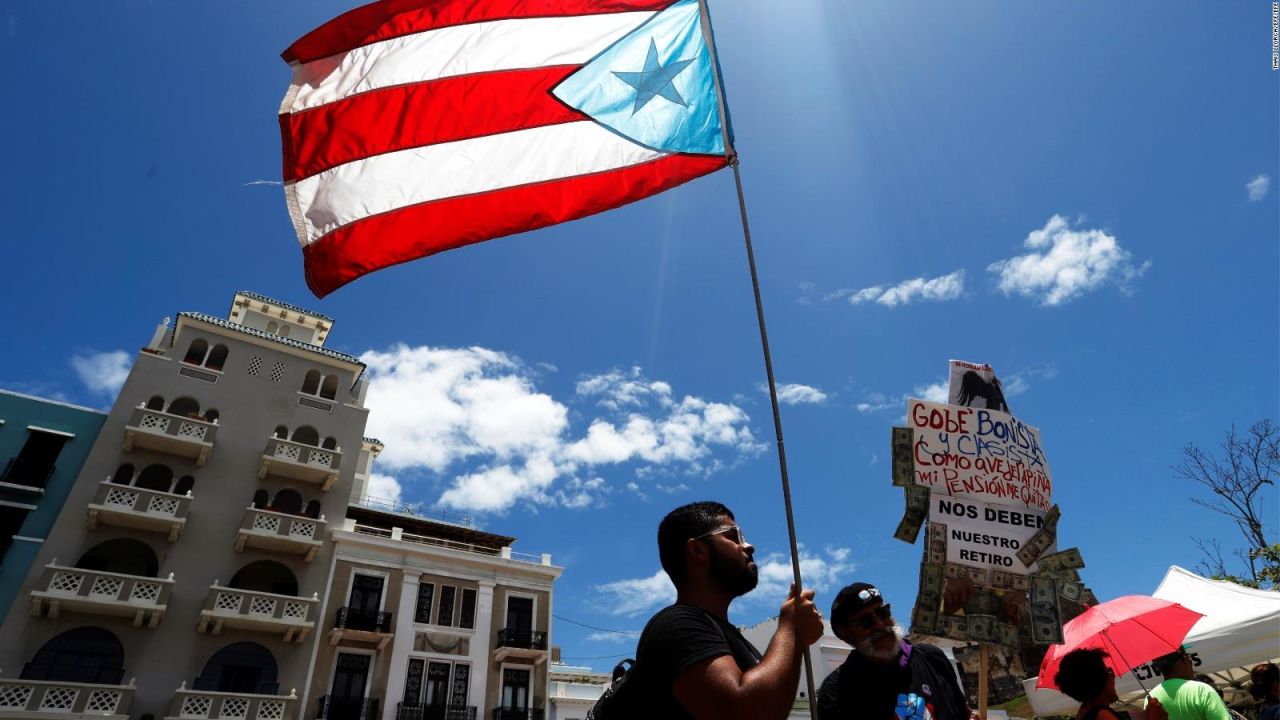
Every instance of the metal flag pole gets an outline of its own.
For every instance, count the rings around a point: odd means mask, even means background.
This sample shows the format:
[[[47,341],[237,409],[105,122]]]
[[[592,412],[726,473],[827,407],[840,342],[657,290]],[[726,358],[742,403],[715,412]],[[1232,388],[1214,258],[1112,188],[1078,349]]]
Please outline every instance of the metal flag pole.
[[[781,417],[761,295],[737,153],[730,142],[727,106],[710,19],[707,0],[699,0],[701,29],[709,51],[726,152],[733,171],[748,262],[749,266],[774,423],[783,498],[787,524],[794,581],[797,594],[803,590],[794,517],[793,512]],[[809,649],[804,647],[801,655],[805,673],[809,711],[812,720],[817,720],[814,674]]]

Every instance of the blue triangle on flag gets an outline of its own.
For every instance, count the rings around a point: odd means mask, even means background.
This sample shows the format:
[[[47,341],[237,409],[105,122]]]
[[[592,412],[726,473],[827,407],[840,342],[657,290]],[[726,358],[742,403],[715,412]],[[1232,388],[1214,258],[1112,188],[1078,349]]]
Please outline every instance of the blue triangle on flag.
[[[702,31],[698,0],[680,0],[623,37],[555,87],[551,92],[563,102],[619,134],[639,144],[663,151],[705,154],[725,154],[725,143],[713,73],[712,59]]]

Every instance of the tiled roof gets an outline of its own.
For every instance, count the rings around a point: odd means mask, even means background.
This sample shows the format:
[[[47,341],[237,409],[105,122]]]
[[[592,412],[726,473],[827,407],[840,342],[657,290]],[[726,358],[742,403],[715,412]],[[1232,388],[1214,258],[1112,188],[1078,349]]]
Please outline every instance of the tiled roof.
[[[346,362],[358,365],[363,369],[366,365],[355,357],[318,346],[279,336],[242,325],[230,323],[220,318],[201,313],[191,312],[180,312],[178,317],[187,317],[228,329],[296,348],[313,352]]]
[[[256,300],[272,304],[296,312],[333,322],[332,318],[322,314],[268,297],[262,295],[251,291],[242,291],[236,293]]]
[[[376,445],[380,446],[385,447],[384,443],[376,438],[364,437],[363,442],[367,444]]]

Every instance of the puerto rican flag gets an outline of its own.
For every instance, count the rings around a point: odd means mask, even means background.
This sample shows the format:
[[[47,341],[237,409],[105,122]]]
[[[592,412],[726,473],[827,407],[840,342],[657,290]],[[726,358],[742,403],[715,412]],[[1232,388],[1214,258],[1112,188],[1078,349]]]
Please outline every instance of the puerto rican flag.
[[[308,285],[319,298],[368,272],[465,245],[579,218],[650,196],[726,166],[733,149],[726,109],[720,104],[709,40],[710,26],[695,0],[383,0],[343,14],[298,40],[283,53],[294,74],[280,111],[287,206],[303,250]]]

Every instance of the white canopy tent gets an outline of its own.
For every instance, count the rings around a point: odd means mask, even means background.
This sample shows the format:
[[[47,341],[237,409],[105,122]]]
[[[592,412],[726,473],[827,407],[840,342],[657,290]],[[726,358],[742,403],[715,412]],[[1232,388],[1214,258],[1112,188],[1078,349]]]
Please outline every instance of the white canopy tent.
[[[1197,661],[1196,672],[1212,676],[1219,687],[1248,680],[1249,668],[1258,663],[1270,661],[1280,662],[1280,592],[1253,589],[1227,582],[1207,579],[1177,566],[1171,566],[1153,597],[1175,602],[1204,615],[1191,629],[1183,644]],[[1037,677],[1023,681],[1028,697],[1037,715],[1073,715],[1079,704],[1057,690],[1036,688]],[[1143,694],[1138,679],[1149,689],[1160,682],[1162,678],[1147,664],[1117,679],[1117,691],[1122,701],[1141,707]],[[1236,699],[1229,693],[1226,700],[1233,703]]]

